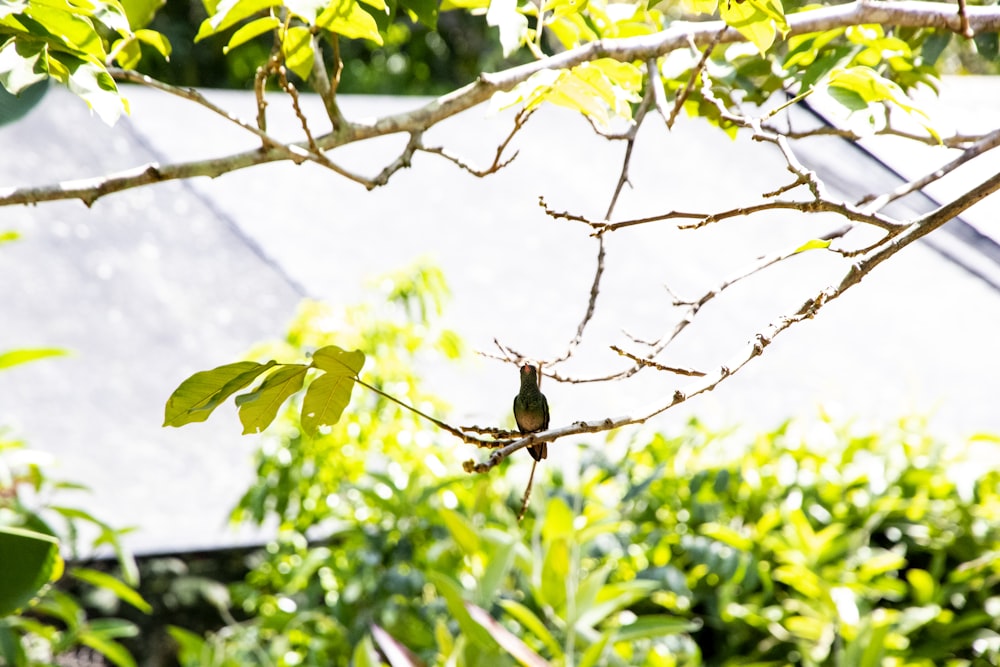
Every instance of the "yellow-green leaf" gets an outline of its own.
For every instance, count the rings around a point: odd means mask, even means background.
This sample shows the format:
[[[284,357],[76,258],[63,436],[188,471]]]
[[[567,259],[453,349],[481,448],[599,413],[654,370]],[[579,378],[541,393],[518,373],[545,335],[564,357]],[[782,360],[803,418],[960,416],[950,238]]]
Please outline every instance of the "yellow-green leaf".
[[[714,14],[718,5],[718,0],[682,0],[682,5],[688,12],[698,14],[698,13],[711,15]]]
[[[302,26],[294,26],[285,31],[282,41],[282,51],[285,58],[285,65],[303,80],[308,79],[312,70],[315,55],[312,42],[312,36],[309,28]]]
[[[355,383],[352,375],[327,373],[315,379],[310,385],[303,401],[301,416],[301,424],[307,433],[316,434],[321,426],[331,426],[336,424],[350,400],[351,393]]]
[[[349,375],[354,376],[359,374],[365,362],[365,354],[359,350],[347,351],[334,344],[317,349],[313,354],[312,363],[314,367],[324,371],[328,374],[339,375]]]
[[[796,249],[794,253],[799,253],[815,249],[823,249],[828,248],[831,244],[831,240],[813,239],[808,241]]]
[[[147,29],[135,30],[135,37],[140,41],[152,47],[163,57],[168,60],[172,51],[172,47],[167,37],[158,31]]]
[[[281,25],[281,21],[275,16],[267,16],[256,19],[245,24],[235,31],[227,44],[223,50],[226,53],[260,35],[277,28]]]
[[[194,374],[180,384],[167,401],[165,408],[165,418],[163,426],[173,426],[178,427],[188,423],[205,421],[216,407],[228,397],[251,383],[261,374],[277,364],[272,360],[265,364],[249,361],[237,362]]]
[[[223,0],[216,8],[216,12],[203,21],[193,41],[197,42],[209,36],[225,30],[248,18],[264,10],[281,4],[281,0]]]
[[[280,368],[269,375],[256,390],[236,397],[236,403],[239,407],[239,417],[244,427],[243,434],[250,434],[262,431],[268,427],[275,418],[282,403],[293,394],[301,389],[308,367],[299,363]]]
[[[738,31],[747,39],[754,44],[762,55],[771,47],[779,30],[784,34],[788,29],[783,10],[780,0],[745,0],[741,2],[724,2],[719,5],[720,16],[729,25]]]
[[[316,26],[326,30],[349,38],[366,39],[382,46],[383,41],[374,18],[363,9],[356,0],[333,0],[316,20]]]
[[[152,606],[134,589],[121,580],[107,573],[87,568],[74,568],[69,572],[73,577],[96,587],[105,589],[113,594],[120,600],[147,614],[152,612]]]

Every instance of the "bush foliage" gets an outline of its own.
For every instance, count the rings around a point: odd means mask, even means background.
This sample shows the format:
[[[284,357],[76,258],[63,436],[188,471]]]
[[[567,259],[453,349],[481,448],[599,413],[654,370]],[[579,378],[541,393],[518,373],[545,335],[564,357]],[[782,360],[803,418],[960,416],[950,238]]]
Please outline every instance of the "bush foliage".
[[[785,424],[769,433],[718,432],[693,421],[671,435],[643,432],[613,441],[583,443],[579,470],[561,470],[556,447],[526,520],[517,522],[521,491],[504,478],[509,466],[484,477],[456,474],[467,455],[398,404],[367,390],[333,428],[316,438],[302,437],[293,402],[258,453],[258,479],[233,512],[236,521],[279,525],[278,538],[253,557],[248,577],[229,586],[233,613],[225,627],[205,636],[173,627],[183,665],[375,665],[386,659],[397,665],[732,665],[971,666],[1000,660],[1000,438],[982,435],[951,445],[933,438],[923,422],[912,418],[882,429],[837,423],[827,416]],[[380,283],[386,292],[373,306],[336,312],[314,304],[306,306],[285,340],[258,352],[286,359],[332,343],[363,350],[371,361],[365,381],[431,414],[444,408],[421,392],[413,372],[432,352],[457,354],[454,336],[434,325],[444,287],[435,270],[420,268]]]

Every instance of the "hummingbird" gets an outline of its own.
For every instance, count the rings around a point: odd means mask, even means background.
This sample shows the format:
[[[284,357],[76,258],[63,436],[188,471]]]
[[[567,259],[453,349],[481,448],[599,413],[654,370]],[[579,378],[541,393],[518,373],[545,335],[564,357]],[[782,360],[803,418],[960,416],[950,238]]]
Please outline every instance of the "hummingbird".
[[[526,434],[546,430],[549,425],[549,409],[546,397],[540,392],[538,374],[535,365],[525,364],[520,367],[520,391],[514,399],[513,406],[514,417],[520,432]],[[536,462],[547,458],[547,442],[528,447],[529,452]]]

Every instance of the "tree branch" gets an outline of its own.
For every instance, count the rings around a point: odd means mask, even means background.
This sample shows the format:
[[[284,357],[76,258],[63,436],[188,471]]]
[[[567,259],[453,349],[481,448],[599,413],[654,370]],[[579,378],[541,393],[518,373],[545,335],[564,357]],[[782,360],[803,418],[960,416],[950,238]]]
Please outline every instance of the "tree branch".
[[[693,43],[704,48],[716,41],[721,44],[746,41],[744,37],[721,21],[706,21],[697,24],[679,23],[657,33],[629,38],[599,40],[549,57],[492,74],[482,74],[478,80],[408,112],[390,115],[368,122],[344,122],[343,126],[316,139],[316,145],[323,151],[389,134],[421,132],[443,120],[486,101],[496,92],[507,91],[539,71],[550,69],[566,69],[599,58],[645,62]],[[296,143],[280,148],[270,147],[226,156],[170,165],[149,164],[103,176],[49,185],[0,189],[0,206],[70,199],[79,199],[88,205],[108,194],[157,182],[201,176],[213,177],[259,164],[289,159],[308,144]],[[965,23],[951,4],[940,2],[862,0],[848,4],[805,11],[787,16],[790,36],[867,23],[904,27],[934,27],[962,33]],[[1000,6],[970,6],[965,8],[965,18],[974,32],[1000,32]],[[373,179],[358,179],[367,184]]]
[[[1000,189],[1000,173],[971,190],[966,195],[915,220],[901,233],[887,239],[852,265],[837,284],[823,290],[807,301],[795,312],[780,318],[759,334],[731,359],[730,363],[690,383],[685,389],[675,391],[669,399],[640,412],[635,416],[622,416],[589,421],[578,421],[567,425],[528,435],[498,449],[485,462],[467,461],[462,465],[467,472],[486,473],[517,450],[536,444],[551,442],[572,435],[610,431],[631,425],[640,424],[698,395],[712,390],[722,382],[740,371],[752,360],[757,357],[782,333],[801,321],[813,318],[824,306],[839,297],[858,283],[880,264],[914,242],[939,228],[974,204]]]

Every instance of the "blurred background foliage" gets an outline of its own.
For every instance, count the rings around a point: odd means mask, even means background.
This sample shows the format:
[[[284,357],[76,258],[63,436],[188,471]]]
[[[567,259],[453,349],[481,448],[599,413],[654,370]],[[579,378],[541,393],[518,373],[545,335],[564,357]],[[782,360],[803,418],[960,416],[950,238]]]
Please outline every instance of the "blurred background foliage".
[[[528,516],[518,524],[521,488],[508,479],[509,463],[485,477],[461,474],[459,462],[470,453],[394,402],[360,389],[344,418],[329,433],[311,440],[300,435],[295,404],[266,437],[257,455],[258,478],[233,511],[233,521],[276,528],[276,538],[261,549],[242,554],[234,577],[184,577],[193,605],[217,609],[216,621],[185,626],[177,616],[170,630],[181,665],[375,665],[395,648],[409,660],[392,665],[815,665],[955,667],[997,663],[1000,652],[1000,438],[983,434],[949,444],[934,437],[918,417],[880,426],[840,423],[826,415],[791,421],[766,434],[713,430],[694,420],[669,435],[650,431],[582,443],[579,468],[564,469],[555,458],[544,466]],[[291,360],[327,343],[363,349],[370,361],[365,380],[432,415],[446,415],[446,405],[422,393],[414,367],[461,356],[461,343],[436,323],[447,296],[443,277],[433,266],[419,265],[379,280],[366,305],[339,310],[307,302],[283,340],[261,346],[254,354]]]
[[[340,40],[340,54],[345,64],[339,91],[350,94],[441,95],[473,81],[482,72],[492,72],[533,59],[529,51],[522,49],[504,57],[495,27],[488,26],[483,12],[457,11],[435,11],[433,25],[415,19],[402,10],[387,18],[378,16],[385,44],[377,45],[365,40]],[[173,48],[169,63],[158,56],[150,46],[143,46],[142,71],[164,82],[186,86],[251,89],[258,65],[267,59],[274,40],[266,34],[226,53],[222,51],[232,31],[210,37],[196,44],[194,38],[207,13],[201,0],[170,0],[158,10],[148,27],[167,36]],[[1000,65],[996,33],[982,34],[974,40],[955,39],[951,32],[939,32],[923,29],[900,29],[897,36],[908,44],[921,63],[904,67],[900,64],[913,58],[897,58],[888,74],[906,88],[929,77],[935,68],[942,73],[996,74]],[[734,57],[716,56],[717,63],[728,63],[733,73],[717,72],[726,82],[752,94],[769,94],[781,86],[781,77],[774,75],[766,59],[741,55]],[[678,0],[650,4],[669,17],[684,18],[684,4]],[[666,85],[685,86],[684,71],[667,71]],[[786,59],[797,47],[778,43],[774,59]],[[841,39],[840,58],[858,45],[857,38]],[[788,14],[809,3],[790,1],[783,3]],[[898,40],[891,48],[875,45],[886,52],[900,55]],[[465,6],[462,2],[452,2],[452,9]],[[550,38],[550,48],[559,51],[558,45]],[[700,114],[712,117],[704,108]],[[332,53],[325,60],[332,62]]]
[[[101,653],[115,665],[437,665],[535,665],[614,666],[785,665],[971,667],[1000,661],[1000,437],[982,434],[949,443],[935,438],[921,418],[880,426],[844,423],[822,414],[758,434],[711,429],[695,420],[666,433],[642,431],[579,442],[579,464],[560,465],[559,449],[542,468],[528,516],[518,523],[521,489],[509,462],[487,475],[465,475],[459,463],[472,453],[398,404],[360,386],[340,423],[313,439],[301,435],[294,401],[263,437],[256,455],[257,478],[232,510],[234,523],[263,527],[273,538],[259,548],[144,558],[138,568],[122,549],[118,559],[84,566],[69,553],[71,573],[22,613],[0,620],[0,665],[73,664],[83,650]],[[447,405],[421,391],[417,369],[463,358],[459,337],[439,324],[448,295],[444,277],[432,264],[420,263],[375,281],[363,305],[341,308],[306,301],[283,339],[260,345],[251,355],[295,361],[330,343],[366,353],[365,381],[431,415],[446,416]],[[120,547],[120,532],[57,499],[76,487],[48,482],[36,460],[24,459],[4,481],[1,514],[6,524],[44,526],[72,545],[81,534]],[[7,441],[0,455],[5,462],[22,447]]]
[[[404,12],[385,21],[383,32],[384,44],[380,46],[361,40],[340,40],[341,56],[345,64],[339,91],[353,94],[439,95],[471,82],[483,71],[495,71],[529,59],[527,54],[513,55],[508,59],[503,57],[494,28],[488,27],[483,17],[460,11],[447,11],[436,15],[436,29],[412,19]],[[273,39],[267,34],[225,54],[223,50],[232,32],[210,37],[197,44],[193,42],[200,24],[208,16],[201,0],[171,0],[159,10],[149,27],[168,36],[173,49],[169,63],[158,57],[147,47],[149,57],[144,57],[142,70],[160,80],[177,85],[243,89],[252,88],[256,68],[270,55]],[[327,61],[332,63],[332,54],[327,54]]]

